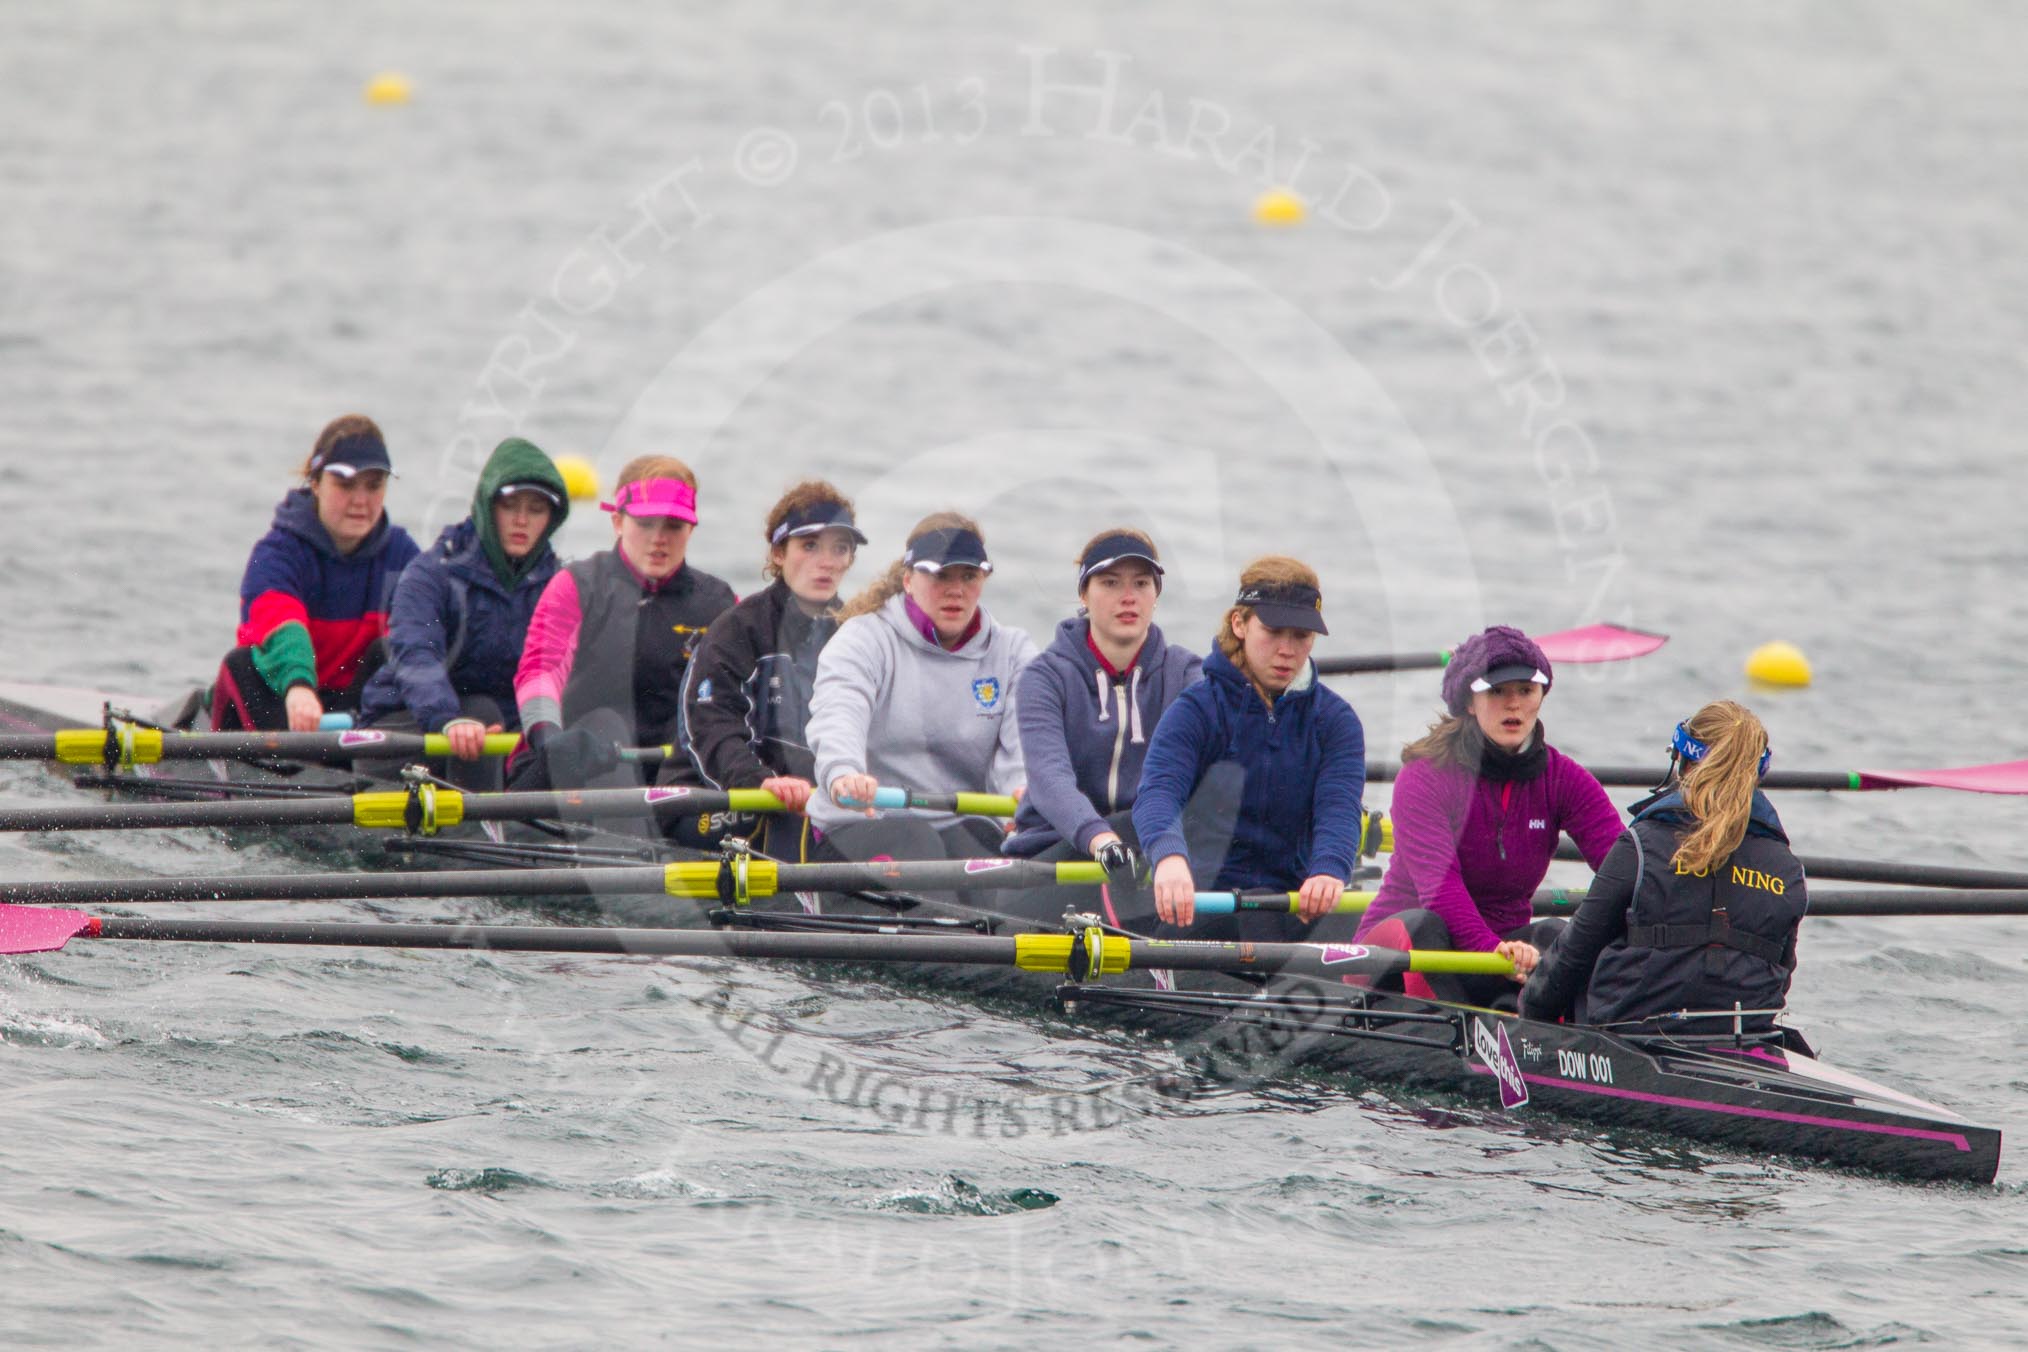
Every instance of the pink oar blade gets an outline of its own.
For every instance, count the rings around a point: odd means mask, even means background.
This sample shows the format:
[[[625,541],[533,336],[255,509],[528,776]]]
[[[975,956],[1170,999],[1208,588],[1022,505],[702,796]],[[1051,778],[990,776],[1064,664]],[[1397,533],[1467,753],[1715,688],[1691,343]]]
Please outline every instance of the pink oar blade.
[[[1657,650],[1669,640],[1667,636],[1609,623],[1602,623],[1536,637],[1536,641],[1553,663],[1593,663],[1625,660],[1644,656]]]
[[[2028,794],[2028,759],[1976,766],[1928,770],[1863,770],[1857,771],[1860,789],[1889,789],[1909,787],[1931,787],[1984,793],[2021,795]]]
[[[0,904],[0,954],[23,954],[60,950],[72,938],[96,925],[95,917],[73,910]]]

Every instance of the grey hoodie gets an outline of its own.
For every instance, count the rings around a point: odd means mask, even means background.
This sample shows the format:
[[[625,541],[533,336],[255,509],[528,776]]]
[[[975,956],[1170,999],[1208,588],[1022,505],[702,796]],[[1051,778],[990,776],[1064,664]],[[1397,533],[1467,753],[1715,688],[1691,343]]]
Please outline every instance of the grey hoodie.
[[[827,788],[841,774],[869,773],[885,786],[932,792],[964,791],[1010,793],[1026,783],[1017,723],[1012,711],[1015,680],[1037,653],[1027,633],[997,624],[982,606],[980,631],[956,651],[947,651],[923,636],[906,613],[904,596],[896,595],[878,611],[848,619],[822,651],[806,731],[815,760],[817,788],[807,811],[821,829],[863,820],[862,812],[837,806]],[[948,821],[952,814],[911,811],[911,815]]]

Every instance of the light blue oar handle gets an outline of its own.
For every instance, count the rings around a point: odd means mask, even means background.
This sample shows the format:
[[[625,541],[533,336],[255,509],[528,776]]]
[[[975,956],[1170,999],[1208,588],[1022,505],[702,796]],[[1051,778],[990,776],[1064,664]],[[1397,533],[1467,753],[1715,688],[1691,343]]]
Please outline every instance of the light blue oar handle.
[[[901,788],[879,787],[876,791],[873,801],[870,805],[859,799],[848,797],[838,799],[840,806],[851,808],[863,808],[869,806],[879,809],[892,809],[907,808],[909,805],[907,791]]]
[[[342,711],[326,713],[320,717],[319,730],[328,732],[345,731],[352,729],[354,725],[353,715]]]

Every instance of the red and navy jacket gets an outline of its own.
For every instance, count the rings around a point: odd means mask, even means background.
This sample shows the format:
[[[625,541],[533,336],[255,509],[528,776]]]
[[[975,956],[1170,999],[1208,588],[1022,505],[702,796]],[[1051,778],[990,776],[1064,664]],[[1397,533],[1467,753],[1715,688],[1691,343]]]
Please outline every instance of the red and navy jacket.
[[[341,554],[318,518],[314,494],[306,487],[290,491],[277,507],[269,532],[253,547],[241,585],[241,617],[236,642],[254,648],[269,642],[280,628],[294,622],[306,629],[315,654],[316,684],[320,689],[341,690],[352,684],[360,659],[387,631],[388,605],[399,574],[420,550],[406,531],[383,516],[363,542],[350,554]]]

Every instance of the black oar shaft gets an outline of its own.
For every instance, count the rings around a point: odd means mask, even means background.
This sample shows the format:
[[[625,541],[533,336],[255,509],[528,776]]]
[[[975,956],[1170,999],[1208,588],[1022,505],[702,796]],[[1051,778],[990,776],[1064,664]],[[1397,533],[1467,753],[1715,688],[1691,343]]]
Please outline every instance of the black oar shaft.
[[[1911,863],[1803,856],[1799,860],[1808,878],[1814,881],[1868,882],[1946,888],[1991,889],[2028,889],[2028,873]],[[1555,857],[1560,860],[1581,862],[1583,857],[1577,846],[1566,839],[1558,848]]]
[[[403,824],[408,794],[393,789],[363,796],[340,795],[298,800],[97,803],[41,807],[0,807],[0,831],[136,829],[215,826],[362,825],[397,827]],[[734,795],[718,790],[693,790],[679,796],[651,797],[652,791],[629,789],[595,790],[444,794],[438,801],[458,803],[458,819],[469,822],[557,819],[580,820],[596,816],[664,819],[678,816],[723,812],[734,807]],[[382,810],[364,821],[359,799],[374,799]],[[740,802],[741,810],[770,810],[767,804]],[[771,795],[746,794],[746,799],[764,798],[779,810]]]
[[[2028,889],[2028,874],[1997,870],[1804,856],[1799,860],[1811,881],[1830,880],[1853,882],[1890,883],[1943,888],[1988,889]]]
[[[146,763],[174,760],[271,758],[344,764],[357,757],[423,757],[426,753],[425,733],[386,733],[367,739],[355,734],[307,732],[162,733],[145,728],[133,759]],[[60,759],[74,764],[96,763],[103,759],[119,764],[124,758],[120,734],[115,733],[109,746],[98,729],[76,729],[57,734],[0,734],[0,759]]]
[[[1450,653],[1439,651],[1430,652],[1357,655],[1314,659],[1318,674],[1327,675],[1361,674],[1411,670],[1439,669],[1446,666]]]
[[[749,930],[694,930],[323,922],[254,922],[108,917],[95,920],[84,935],[91,938],[265,944],[353,946],[884,963],[898,962],[1000,966],[1085,977],[1078,960],[1098,963],[1106,973],[1149,968],[1207,971],[1268,971],[1311,976],[1384,975],[1422,966],[1506,967],[1490,955],[1437,953],[1418,956],[1395,950],[1305,944],[1132,941],[1115,936],[1040,934],[1010,936],[944,935],[915,931],[898,935]]]
[[[1889,788],[1895,785],[1872,781],[1859,771],[1774,770],[1761,779],[1760,787],[1770,790],[1810,790],[1840,792],[1874,788]],[[1652,765],[1589,765],[1585,767],[1600,784],[1610,787],[1653,789],[1667,777],[1667,761],[1659,759]],[[1392,761],[1368,761],[1366,776],[1369,783],[1389,782],[1399,777],[1400,764]]]
[[[440,759],[448,754],[443,735],[359,730],[347,732],[179,732],[117,724],[110,737],[103,729],[68,729],[56,733],[0,734],[0,760],[58,760],[68,764],[147,764],[180,760],[285,760],[341,764],[357,759]],[[666,756],[666,747],[652,746],[624,750],[624,759],[646,765],[659,764]],[[519,741],[516,734],[490,734],[487,754],[503,755]]]
[[[667,866],[261,875],[179,878],[44,881],[0,884],[0,902],[52,905],[189,901],[373,899],[503,895],[520,896],[583,896],[660,894],[672,891],[671,879],[687,879],[683,895],[712,894],[717,864],[681,863]],[[772,860],[756,859],[751,866],[761,895],[790,891],[847,891],[896,887],[943,891],[967,891],[1052,885],[1079,871],[1093,876],[1080,881],[1102,882],[1096,864],[1058,864],[1027,860],[969,860],[777,865]]]
[[[1093,875],[1088,882],[1103,882],[1096,865],[1086,862],[1063,864],[1023,859],[845,862],[781,865],[778,870],[778,891],[843,891],[900,887],[936,891],[971,891],[1048,886],[1067,880],[1063,873],[1080,869]]]
[[[241,825],[257,822],[264,825],[292,825],[349,823],[355,811],[349,796],[296,799],[266,799],[253,802],[232,800],[208,802],[131,802],[35,807],[0,806],[0,831],[97,830]]]
[[[889,936],[741,930],[703,930],[527,926],[478,926],[396,923],[255,922],[143,918],[102,918],[95,937],[233,943],[364,946],[443,949],[819,960],[906,960],[947,963],[1014,965],[1017,941],[1012,937],[909,934],[900,950]]]
[[[1807,901],[1809,918],[1927,916],[2028,915],[2028,890],[1904,889],[1847,889],[1811,890]],[[1536,893],[1533,912],[1539,916],[1569,916],[1583,903],[1583,891],[1556,889]]]
[[[1859,776],[1854,772],[1771,769],[1760,782],[1762,789],[1845,791],[1860,789]],[[1613,787],[1653,788],[1666,778],[1667,762],[1658,758],[1656,764],[1640,766],[1589,765],[1585,767],[1600,784]]]
[[[1820,917],[1987,915],[2028,915],[2028,890],[1990,890],[1842,889],[1811,891],[1809,898],[1809,915]]]
[[[665,892],[665,871],[659,866],[578,869],[453,870],[410,873],[352,873],[226,876],[222,877],[44,881],[0,885],[0,902],[54,905],[188,901],[371,899],[471,896],[641,895]]]

